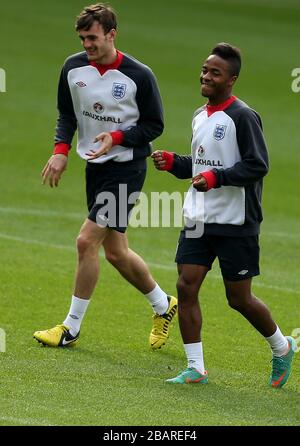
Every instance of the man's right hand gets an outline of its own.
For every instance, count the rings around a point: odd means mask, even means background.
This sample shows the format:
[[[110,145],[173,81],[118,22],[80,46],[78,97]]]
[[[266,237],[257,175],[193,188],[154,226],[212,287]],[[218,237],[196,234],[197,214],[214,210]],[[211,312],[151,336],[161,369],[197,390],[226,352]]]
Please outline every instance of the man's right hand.
[[[69,158],[65,155],[61,154],[56,154],[51,156],[44,168],[41,175],[42,175],[43,183],[44,185],[48,180],[50,187],[56,186],[54,187],[57,187],[60,180],[62,174],[64,170],[66,170],[68,159]]]
[[[168,171],[172,169],[174,158],[174,153],[165,151],[158,150],[153,152],[151,156],[154,162],[156,169],[161,170],[166,170]]]

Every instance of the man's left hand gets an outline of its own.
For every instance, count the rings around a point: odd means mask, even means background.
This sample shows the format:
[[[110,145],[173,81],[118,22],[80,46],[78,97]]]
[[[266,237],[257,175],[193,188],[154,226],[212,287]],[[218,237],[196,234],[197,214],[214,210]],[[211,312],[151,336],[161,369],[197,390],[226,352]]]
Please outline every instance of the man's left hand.
[[[200,174],[199,174],[194,177],[193,176],[192,183],[194,187],[195,187],[197,191],[206,192],[208,189],[208,187],[206,179]]]
[[[95,150],[91,149],[88,153],[87,151],[86,155],[89,156],[88,160],[92,160],[97,158],[108,153],[112,148],[113,146],[113,140],[111,134],[108,132],[102,132],[95,138],[94,143],[99,142],[101,142],[101,147],[97,150]]]

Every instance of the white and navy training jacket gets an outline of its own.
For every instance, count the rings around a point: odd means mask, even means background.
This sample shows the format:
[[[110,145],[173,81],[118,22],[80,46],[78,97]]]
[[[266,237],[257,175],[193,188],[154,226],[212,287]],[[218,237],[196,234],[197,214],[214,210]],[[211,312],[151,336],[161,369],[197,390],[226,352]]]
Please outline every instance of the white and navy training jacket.
[[[216,174],[217,183],[215,187],[204,193],[197,191],[192,185],[184,205],[184,212],[196,220],[198,215],[203,215],[204,221],[204,233],[214,235],[243,236],[259,234],[259,227],[262,220],[261,198],[262,194],[262,179],[268,171],[268,154],[262,131],[262,124],[259,115],[239,99],[232,97],[220,106],[203,106],[195,112],[192,123],[192,156],[175,155],[172,172],[177,178],[190,178],[202,172],[211,170]],[[203,194],[204,212],[200,212],[193,207],[193,196],[197,194]]]
[[[118,62],[113,69],[107,69],[102,76],[96,64],[89,62],[86,53],[82,52],[71,56],[66,60],[62,69],[58,89],[58,105],[59,115],[56,128],[55,143],[62,143],[71,144],[76,129],[78,129],[78,135],[77,152],[81,158],[87,159],[86,152],[92,149],[99,149],[100,143],[94,144],[93,140],[100,132],[108,132],[123,131],[122,145],[115,145],[109,153],[89,162],[98,163],[103,163],[111,159],[117,162],[124,162],[139,158],[146,158],[151,152],[150,142],[159,136],[162,132],[164,127],[162,102],[156,80],[150,68],[130,56],[118,51]]]

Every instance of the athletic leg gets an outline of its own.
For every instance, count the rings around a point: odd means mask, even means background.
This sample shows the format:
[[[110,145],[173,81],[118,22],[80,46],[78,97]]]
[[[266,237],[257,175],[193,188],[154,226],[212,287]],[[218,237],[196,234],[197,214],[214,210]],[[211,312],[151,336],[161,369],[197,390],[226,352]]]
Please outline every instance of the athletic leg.
[[[141,257],[129,248],[128,240],[126,233],[122,233],[112,229],[105,239],[103,243],[106,258],[119,272],[124,278],[142,293],[146,294],[152,291],[155,287],[156,283],[151,275],[148,267]]]
[[[96,285],[99,274],[99,258],[98,253],[100,247],[108,233],[108,229],[100,227],[88,218],[84,223],[81,229],[77,239],[78,264],[76,273],[74,294],[72,297],[71,304],[68,315],[62,324],[48,330],[38,331],[34,333],[33,337],[43,344],[55,347],[75,344],[79,336],[80,328],[82,321],[88,306],[89,300]]]
[[[239,312],[263,335],[270,346],[273,354],[272,363],[272,371],[269,383],[273,387],[281,387],[286,383],[291,372],[291,365],[296,347],[294,339],[290,337],[284,337],[279,328],[274,321],[268,308],[264,303],[252,294],[251,289],[251,278],[242,281],[234,282],[223,279],[229,305],[234,309]]]
[[[177,298],[169,296],[163,291],[155,281],[152,276],[147,265],[141,257],[129,248],[128,240],[126,234],[116,231],[111,231],[105,239],[103,243],[107,260],[117,269],[124,278],[142,293],[143,293],[152,306],[155,313],[153,317],[153,324],[149,339],[149,343],[152,349],[159,349],[166,341],[169,336],[169,331],[170,325],[177,311]]]
[[[277,327],[271,316],[269,309],[263,302],[252,294],[251,287],[252,278],[239,281],[231,281],[223,279],[225,287],[227,300],[230,307],[241,313],[264,337],[268,337],[274,334]]]
[[[99,277],[99,250],[105,239],[108,235],[110,230],[107,228],[103,228],[99,226],[94,222],[88,219],[84,223],[77,238],[77,245],[78,261],[75,279],[74,295],[82,299],[90,299]]]
[[[200,383],[204,384],[208,382],[207,373],[204,366],[203,351],[201,339],[202,317],[198,296],[199,290],[204,279],[210,268],[202,265],[182,264],[178,264],[178,270],[179,276],[177,284],[178,300],[178,315],[181,334],[187,359],[187,367],[184,371],[174,378],[166,380],[167,382],[173,384],[196,383]]]
[[[180,329],[184,344],[200,342],[201,340],[202,315],[198,297],[198,293],[202,283],[209,269],[208,267],[199,265],[178,265],[178,269],[179,277],[177,282],[178,302],[178,313]]]

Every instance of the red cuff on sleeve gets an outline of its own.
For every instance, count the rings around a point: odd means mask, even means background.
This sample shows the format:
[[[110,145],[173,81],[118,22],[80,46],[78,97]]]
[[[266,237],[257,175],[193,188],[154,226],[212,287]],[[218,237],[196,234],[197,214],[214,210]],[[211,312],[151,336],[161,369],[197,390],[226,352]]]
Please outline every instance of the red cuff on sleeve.
[[[110,132],[111,135],[113,140],[113,146],[117,145],[121,145],[124,139],[124,135],[123,131],[113,131],[115,132]]]
[[[56,143],[55,145],[53,154],[55,155],[58,154],[62,154],[66,156],[68,156],[69,150],[71,149],[71,145],[66,143],[62,143]]]
[[[174,154],[175,153],[171,152],[164,151],[162,154],[163,159],[167,162],[166,163],[164,169],[165,170],[169,171],[172,170],[173,165],[174,161]]]
[[[208,190],[212,189],[213,188],[217,185],[217,178],[216,174],[212,171],[207,171],[205,172],[201,172],[201,175],[206,179]]]

